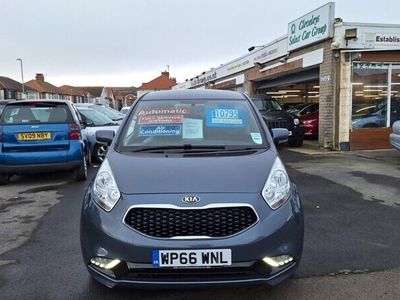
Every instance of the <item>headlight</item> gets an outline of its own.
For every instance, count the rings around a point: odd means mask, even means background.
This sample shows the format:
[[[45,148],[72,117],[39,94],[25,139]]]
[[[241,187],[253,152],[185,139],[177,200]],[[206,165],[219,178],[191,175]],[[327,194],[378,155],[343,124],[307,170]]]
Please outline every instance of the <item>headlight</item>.
[[[297,118],[295,118],[294,121],[294,125],[296,125],[296,126],[300,124],[300,120]]]
[[[272,167],[269,175],[264,187],[262,191],[262,195],[264,199],[270,207],[274,210],[278,208],[284,204],[288,199],[290,195],[290,180],[288,176],[284,166],[281,161],[279,157],[277,157]]]
[[[116,183],[114,177],[107,159],[105,159],[102,164],[98,172],[94,182],[92,197],[105,211],[109,212],[115,205],[120,198],[120,193]]]

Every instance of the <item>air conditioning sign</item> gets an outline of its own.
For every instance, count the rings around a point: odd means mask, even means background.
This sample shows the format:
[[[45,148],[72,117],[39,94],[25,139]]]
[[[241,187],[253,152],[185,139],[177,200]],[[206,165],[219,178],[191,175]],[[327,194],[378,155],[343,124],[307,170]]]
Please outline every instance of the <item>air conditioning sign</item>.
[[[328,38],[333,36],[334,8],[334,4],[335,3],[331,2],[303,16],[288,24],[288,52],[293,50]]]

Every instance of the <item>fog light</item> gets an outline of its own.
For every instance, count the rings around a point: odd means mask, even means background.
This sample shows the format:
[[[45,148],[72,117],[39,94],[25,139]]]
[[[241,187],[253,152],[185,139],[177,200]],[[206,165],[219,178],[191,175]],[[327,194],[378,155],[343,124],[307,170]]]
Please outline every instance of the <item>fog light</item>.
[[[124,264],[121,260],[117,259],[112,259],[101,257],[95,257],[90,260],[90,264],[93,266],[99,271],[109,276],[116,278],[122,275],[128,270],[125,262]]]
[[[92,258],[90,262],[96,266],[100,267],[101,268],[109,270],[117,266],[121,261],[118,259],[110,259],[98,257],[94,257],[96,258]]]
[[[283,256],[271,257],[264,257],[263,260],[265,263],[273,267],[282,267],[288,264],[294,260],[290,255],[281,255]]]

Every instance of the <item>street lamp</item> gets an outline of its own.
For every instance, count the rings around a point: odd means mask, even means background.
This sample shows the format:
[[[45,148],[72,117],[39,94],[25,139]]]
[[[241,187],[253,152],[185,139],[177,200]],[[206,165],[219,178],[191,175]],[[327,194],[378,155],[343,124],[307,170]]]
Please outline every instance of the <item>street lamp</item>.
[[[23,73],[23,63],[21,58],[17,58],[17,61],[20,61],[21,74],[22,80],[22,93],[25,94],[24,78]]]
[[[252,46],[248,48],[249,53],[250,52],[257,48],[262,48],[266,46],[264,45],[258,45],[256,46]]]

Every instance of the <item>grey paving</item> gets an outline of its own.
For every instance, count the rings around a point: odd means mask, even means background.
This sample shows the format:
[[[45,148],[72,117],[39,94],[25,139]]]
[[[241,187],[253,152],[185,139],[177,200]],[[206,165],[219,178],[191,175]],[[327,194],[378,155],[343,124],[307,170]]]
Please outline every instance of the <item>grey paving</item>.
[[[79,240],[79,214],[86,183],[77,183],[53,174],[42,177],[32,176],[16,178],[10,186],[0,188],[0,197],[10,199],[22,191],[26,191],[24,201],[50,201],[41,199],[48,197],[53,204],[47,213],[40,210],[35,216],[23,245],[12,249],[0,256],[0,260],[7,263],[0,267],[0,294],[2,299],[187,299],[339,299],[347,298],[362,299],[398,299],[400,294],[400,265],[400,207],[396,205],[398,198],[389,201],[368,198],[363,190],[359,191],[359,184],[370,184],[374,194],[389,188],[399,192],[397,173],[400,169],[400,152],[390,151],[371,152],[306,154],[292,151],[282,147],[281,154],[288,167],[288,171],[299,187],[304,202],[306,227],[304,254],[296,278],[270,290],[264,287],[251,287],[186,290],[156,290],[148,291],[125,289],[109,290],[90,280],[81,259]],[[343,184],[344,176],[354,184]],[[6,210],[13,212],[14,206],[9,206]],[[342,168],[351,164],[351,170]],[[96,169],[91,169],[91,175],[95,175]],[[0,243],[8,242],[1,237]],[[361,177],[361,182],[352,180]],[[369,172],[380,168],[380,172]],[[0,210],[1,222],[3,217]]]

